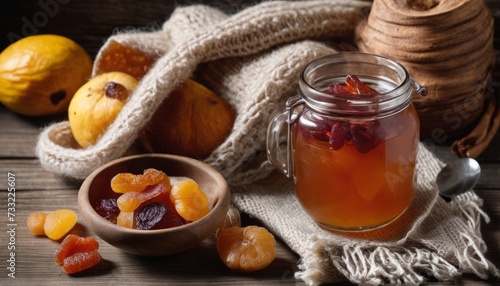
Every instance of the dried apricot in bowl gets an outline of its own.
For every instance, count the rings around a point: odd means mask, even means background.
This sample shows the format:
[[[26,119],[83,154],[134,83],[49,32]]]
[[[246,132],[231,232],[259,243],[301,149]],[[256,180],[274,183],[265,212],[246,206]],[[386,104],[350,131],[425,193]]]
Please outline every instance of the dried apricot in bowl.
[[[162,184],[170,189],[170,178],[163,172],[153,168],[149,168],[144,170],[143,174],[121,173],[114,176],[111,180],[111,186],[112,190],[116,193],[137,192],[142,192],[147,186],[157,184]]]
[[[44,231],[46,236],[53,240],[58,240],[68,233],[76,224],[77,220],[77,214],[73,210],[65,209],[60,209],[49,213],[46,217],[44,225]]]
[[[273,235],[263,227],[255,226],[249,226],[243,227],[236,226],[224,229],[218,232],[217,237],[217,251],[224,264],[229,268],[236,271],[249,272],[257,271],[266,267],[275,259],[276,253],[276,241]]]
[[[148,230],[175,227],[198,220],[205,216],[210,210],[210,204],[208,198],[193,179],[181,177],[172,178],[173,188],[171,184],[171,179],[165,172],[152,168],[147,168],[142,174],[124,173],[117,173],[111,180],[111,188],[114,193],[120,194],[116,200],[116,206],[110,206],[109,201],[115,198],[104,198],[99,201],[95,207],[96,211],[104,217],[109,218],[112,222],[116,221],[116,224],[127,228]],[[116,220],[109,216],[110,210],[113,213],[119,212]]]
[[[204,216],[210,211],[208,199],[195,181],[191,179],[186,179],[175,184],[170,193],[170,201],[175,204],[175,208],[181,217],[188,221],[195,221],[200,219]]]
[[[139,207],[144,206],[149,203],[156,202],[163,199],[167,200],[169,191],[164,185],[160,184],[148,185],[142,192],[127,192],[121,195],[117,200],[117,205],[120,210],[124,212],[132,212],[136,211]]]

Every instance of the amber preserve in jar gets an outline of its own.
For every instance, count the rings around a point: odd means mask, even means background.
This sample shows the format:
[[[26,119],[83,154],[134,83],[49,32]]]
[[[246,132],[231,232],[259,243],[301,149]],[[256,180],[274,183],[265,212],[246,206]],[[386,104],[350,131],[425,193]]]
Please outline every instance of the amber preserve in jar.
[[[297,198],[308,215],[324,228],[345,231],[361,231],[377,228],[393,221],[406,210],[414,197],[415,187],[415,169],[419,140],[419,120],[411,99],[418,93],[425,95],[425,89],[412,80],[406,69],[398,63],[383,57],[361,53],[339,53],[314,60],[303,69],[299,79],[299,94],[287,101],[285,110],[275,113],[270,120],[267,137],[267,151],[269,161],[289,177],[293,177]],[[287,133],[286,149],[282,149],[280,139]]]

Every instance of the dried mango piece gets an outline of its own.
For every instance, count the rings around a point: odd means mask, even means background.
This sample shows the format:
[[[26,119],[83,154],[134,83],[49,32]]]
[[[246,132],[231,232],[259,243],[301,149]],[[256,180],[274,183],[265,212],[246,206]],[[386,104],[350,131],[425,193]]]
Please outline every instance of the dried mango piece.
[[[61,209],[52,212],[47,215],[44,224],[44,231],[47,237],[53,240],[58,240],[68,233],[76,224],[77,220],[77,214],[73,210],[65,209]]]

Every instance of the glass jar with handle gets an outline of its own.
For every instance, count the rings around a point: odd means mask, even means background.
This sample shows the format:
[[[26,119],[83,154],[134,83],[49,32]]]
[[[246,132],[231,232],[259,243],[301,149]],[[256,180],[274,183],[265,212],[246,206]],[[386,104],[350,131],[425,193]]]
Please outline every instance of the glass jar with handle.
[[[307,214],[324,228],[343,231],[360,231],[373,229],[389,223],[402,214],[411,203],[415,190],[415,169],[419,140],[419,118],[412,104],[412,97],[418,94],[425,95],[425,89],[412,80],[406,69],[398,63],[385,57],[361,53],[339,53],[316,59],[307,65],[299,76],[299,95],[289,98],[284,110],[275,113],[270,120],[267,136],[267,152],[269,161],[287,176],[293,178],[297,197]],[[282,135],[286,135],[286,148],[282,148]]]

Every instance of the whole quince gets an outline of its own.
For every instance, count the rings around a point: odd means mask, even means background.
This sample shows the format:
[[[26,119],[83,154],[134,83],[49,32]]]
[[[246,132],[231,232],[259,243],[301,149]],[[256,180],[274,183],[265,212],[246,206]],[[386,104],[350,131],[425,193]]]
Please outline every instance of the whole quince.
[[[235,119],[235,112],[231,105],[223,98],[197,81],[191,79],[187,79],[165,99],[156,111],[143,131],[139,140],[148,152],[168,153],[200,159],[204,159],[223,143],[232,130]]]
[[[28,116],[35,116],[50,115],[65,112],[76,90],[87,81],[91,74],[93,62],[84,49],[71,39],[57,35],[44,34],[26,37],[8,46],[0,55],[0,102],[14,112]]]
[[[68,110],[68,118],[71,130],[75,139],[81,147],[85,148],[95,144],[108,127],[114,120],[125,104],[129,97],[137,86],[139,82],[132,76],[122,72],[109,72],[94,77],[78,89],[70,103]]]

